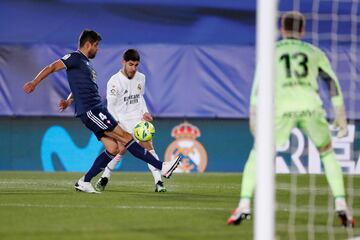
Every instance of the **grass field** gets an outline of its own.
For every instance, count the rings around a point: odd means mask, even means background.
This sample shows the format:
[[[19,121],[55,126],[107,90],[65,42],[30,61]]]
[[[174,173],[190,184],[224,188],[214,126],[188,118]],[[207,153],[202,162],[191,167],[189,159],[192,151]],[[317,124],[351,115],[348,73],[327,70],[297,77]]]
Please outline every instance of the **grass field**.
[[[227,226],[226,221],[231,209],[235,207],[238,201],[241,177],[237,174],[175,174],[171,179],[166,181],[167,193],[154,193],[152,176],[148,173],[115,173],[106,192],[99,194],[88,194],[75,192],[72,187],[74,183],[81,175],[77,173],[8,172],[0,172],[0,239],[87,239],[134,239],[138,240],[147,239],[161,240],[170,239],[198,240],[203,239],[209,240],[214,239],[252,239],[252,220],[246,222],[240,226]],[[288,185],[291,179],[286,175],[282,175],[277,178],[278,185],[277,196],[278,205],[277,218],[277,239],[288,239],[288,219],[291,212],[288,208],[290,195]],[[348,232],[337,224],[337,220],[331,211],[330,215],[321,212],[314,217],[315,228],[321,229],[316,234],[316,239],[329,239],[330,234],[337,239],[347,239],[349,235],[360,236],[359,230]],[[297,204],[299,208],[295,221],[299,228],[294,230],[296,239],[308,239],[307,229],[300,226],[307,226],[310,211],[305,210],[309,201],[308,192],[304,190],[308,184],[308,176],[298,176],[297,181]],[[316,207],[320,209],[328,206],[328,193],[319,191],[315,199]],[[324,176],[316,176],[316,184],[321,189],[328,189]],[[334,219],[334,226],[330,232],[326,226],[329,221],[329,216]],[[354,188],[359,187],[360,178],[353,178]],[[354,199],[354,209],[360,209],[359,201]]]

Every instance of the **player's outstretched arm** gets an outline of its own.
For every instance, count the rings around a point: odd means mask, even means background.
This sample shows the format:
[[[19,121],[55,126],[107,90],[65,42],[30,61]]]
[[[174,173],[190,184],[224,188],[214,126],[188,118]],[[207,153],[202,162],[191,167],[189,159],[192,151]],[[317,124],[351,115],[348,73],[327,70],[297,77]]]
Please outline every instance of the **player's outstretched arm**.
[[[42,69],[33,80],[28,82],[24,84],[23,89],[25,93],[29,93],[33,92],[39,83],[52,73],[65,68],[65,67],[64,63],[60,60],[58,60],[54,62]]]
[[[63,112],[67,107],[71,105],[74,99],[73,100],[73,96],[72,93],[70,93],[66,100],[62,99],[60,101],[58,105],[60,113],[61,112]]]

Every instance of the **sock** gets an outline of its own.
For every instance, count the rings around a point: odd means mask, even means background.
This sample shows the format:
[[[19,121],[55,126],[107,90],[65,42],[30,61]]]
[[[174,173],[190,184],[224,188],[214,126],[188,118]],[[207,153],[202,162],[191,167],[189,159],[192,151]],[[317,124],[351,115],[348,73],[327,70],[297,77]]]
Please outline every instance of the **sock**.
[[[255,167],[256,159],[256,153],[254,149],[252,149],[249,155],[249,157],[245,165],[245,167],[243,173],[241,188],[241,195],[240,193],[241,198],[246,198],[251,199],[253,195],[255,187],[256,177],[255,175],[256,171]]]
[[[345,201],[345,198],[343,197],[339,197],[335,199],[335,210],[338,211],[346,211],[347,209],[347,205]]]
[[[251,209],[250,211],[251,207],[251,199],[249,198],[241,198],[238,205],[238,208],[247,213],[250,213]]]
[[[332,149],[320,154],[320,158],[324,166],[324,168],[326,176],[328,183],[330,186],[332,193],[335,198],[343,197],[344,198],[345,197],[345,193],[343,180],[343,176],[341,168],[335,157],[337,157]]]
[[[117,155],[109,162],[105,168],[103,173],[101,177],[105,177],[109,179],[110,179],[111,175],[111,173],[115,168],[117,164],[121,161],[122,157],[122,155],[118,155],[120,154]]]
[[[149,168],[153,176],[155,183],[155,185],[158,181],[162,181],[161,173],[160,170],[156,169],[156,168],[149,164],[148,163],[148,168]],[[148,151],[151,153],[158,161],[159,159],[159,158],[154,149]]]
[[[104,152],[103,152],[97,157],[89,171],[86,174],[84,180],[86,182],[90,182],[92,178],[102,171],[102,169],[106,167],[106,166],[115,156],[112,155],[105,150]]]
[[[125,145],[125,146],[130,153],[134,156],[150,164],[156,168],[160,170],[162,169],[162,162],[158,160],[150,153],[136,142],[133,138],[132,140]]]

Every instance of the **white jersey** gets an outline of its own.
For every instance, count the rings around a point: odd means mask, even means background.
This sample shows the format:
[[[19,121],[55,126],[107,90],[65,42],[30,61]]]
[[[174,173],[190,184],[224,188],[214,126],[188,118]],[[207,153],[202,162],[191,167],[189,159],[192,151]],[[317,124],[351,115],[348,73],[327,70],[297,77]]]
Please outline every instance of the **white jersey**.
[[[110,79],[107,84],[107,106],[109,111],[125,130],[131,133],[135,124],[143,118],[143,114],[148,111],[144,98],[145,86],[145,75],[137,71],[132,79],[129,79],[120,71],[113,75]]]

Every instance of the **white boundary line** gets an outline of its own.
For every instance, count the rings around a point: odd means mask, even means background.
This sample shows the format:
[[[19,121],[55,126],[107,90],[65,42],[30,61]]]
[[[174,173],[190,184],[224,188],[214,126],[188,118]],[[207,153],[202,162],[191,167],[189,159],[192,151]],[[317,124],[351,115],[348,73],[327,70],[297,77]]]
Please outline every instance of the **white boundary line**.
[[[173,206],[145,206],[139,205],[141,206],[119,205],[108,206],[88,205],[67,205],[61,204],[57,205],[45,204],[15,203],[0,203],[0,207],[10,207],[31,208],[98,208],[100,207],[106,209],[146,209],[167,210],[188,210],[209,211],[229,211],[229,208],[215,208],[193,207],[189,207],[183,206],[185,207]]]

